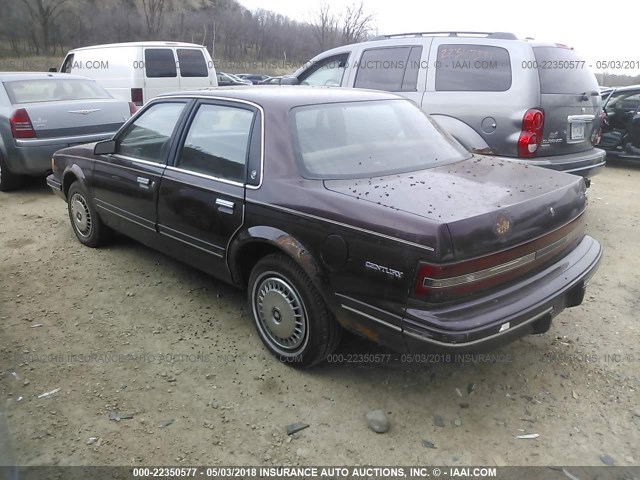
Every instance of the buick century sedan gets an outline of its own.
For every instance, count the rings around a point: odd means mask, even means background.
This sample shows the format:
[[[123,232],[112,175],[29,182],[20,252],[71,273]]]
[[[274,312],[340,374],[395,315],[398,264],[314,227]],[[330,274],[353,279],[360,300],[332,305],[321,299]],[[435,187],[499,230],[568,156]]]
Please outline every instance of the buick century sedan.
[[[317,87],[267,87],[238,87],[165,95],[151,101],[107,141],[64,149],[55,154],[48,185],[66,200],[71,225],[79,241],[90,248],[103,244],[115,230],[247,291],[254,324],[265,347],[280,360],[303,368],[317,364],[335,350],[344,328],[398,351],[473,351],[489,348],[531,333],[544,333],[563,308],[578,306],[602,256],[599,242],[585,234],[586,189],[581,177],[469,153],[410,101],[389,93]]]

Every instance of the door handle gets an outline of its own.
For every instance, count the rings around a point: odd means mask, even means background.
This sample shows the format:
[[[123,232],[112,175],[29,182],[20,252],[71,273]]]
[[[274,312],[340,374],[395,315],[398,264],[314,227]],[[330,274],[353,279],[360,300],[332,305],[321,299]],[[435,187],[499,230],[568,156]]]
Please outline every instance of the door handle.
[[[140,187],[145,188],[149,188],[150,184],[150,180],[148,178],[142,177],[137,177],[137,182]]]
[[[218,205],[220,211],[231,210],[232,213],[235,207],[235,206],[234,202],[226,200],[219,198],[217,198],[215,203]]]

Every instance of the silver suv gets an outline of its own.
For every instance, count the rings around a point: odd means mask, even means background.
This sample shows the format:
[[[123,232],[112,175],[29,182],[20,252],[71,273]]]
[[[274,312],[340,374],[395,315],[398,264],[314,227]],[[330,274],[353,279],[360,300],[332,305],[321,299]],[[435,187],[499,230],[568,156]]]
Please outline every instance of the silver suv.
[[[395,92],[410,98],[469,150],[509,157],[531,164],[581,175],[588,179],[605,166],[605,152],[593,146],[599,142],[602,102],[596,79],[586,62],[580,59],[574,50],[564,45],[521,40],[511,33],[453,32],[422,32],[382,36],[366,42],[335,48],[318,55],[295,72],[292,78],[284,78],[282,84],[311,84],[374,89]]]

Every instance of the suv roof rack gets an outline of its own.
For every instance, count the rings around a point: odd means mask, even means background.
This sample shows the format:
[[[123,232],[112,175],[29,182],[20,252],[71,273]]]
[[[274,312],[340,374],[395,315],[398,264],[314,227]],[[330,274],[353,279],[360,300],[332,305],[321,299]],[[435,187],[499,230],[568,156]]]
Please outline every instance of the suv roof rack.
[[[463,31],[432,31],[428,32],[418,32],[402,33],[386,35],[380,35],[371,39],[371,41],[381,40],[394,38],[409,37],[438,36],[447,36],[451,37],[466,36],[482,36],[486,38],[517,40],[517,36],[515,34],[507,32],[485,32]]]

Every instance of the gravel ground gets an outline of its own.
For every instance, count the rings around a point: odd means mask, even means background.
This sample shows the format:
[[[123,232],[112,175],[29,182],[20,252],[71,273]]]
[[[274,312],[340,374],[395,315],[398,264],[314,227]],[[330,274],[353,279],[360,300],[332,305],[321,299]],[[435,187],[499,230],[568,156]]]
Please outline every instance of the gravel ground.
[[[477,356],[457,364],[402,362],[399,354],[379,363],[331,363],[309,371],[298,371],[274,361],[260,343],[249,318],[244,294],[123,237],[104,249],[83,248],[73,237],[64,202],[53,196],[41,181],[19,192],[0,195],[0,411],[5,413],[18,465],[209,465],[252,464],[275,465],[426,464],[459,465],[602,465],[605,454],[619,465],[637,465],[640,460],[640,359],[638,313],[640,309],[640,181],[640,165],[615,164],[595,178],[589,193],[588,232],[601,241],[606,252],[599,271],[590,283],[584,305],[562,312],[546,335],[528,337],[484,357]],[[362,339],[347,335],[338,353],[391,353]],[[385,433],[376,433],[368,427],[367,413],[380,409],[391,428]],[[289,437],[286,426],[299,422],[310,426]],[[534,440],[515,438],[527,434],[539,434]]]

